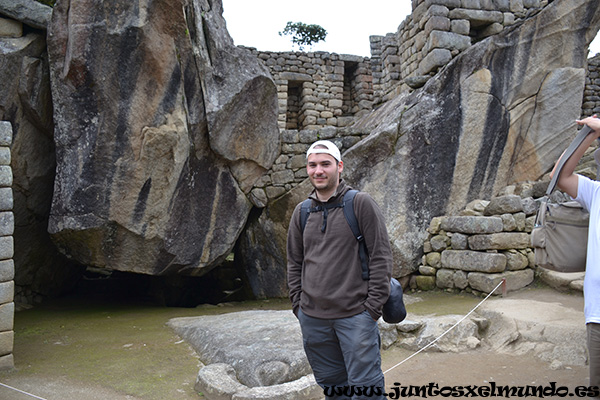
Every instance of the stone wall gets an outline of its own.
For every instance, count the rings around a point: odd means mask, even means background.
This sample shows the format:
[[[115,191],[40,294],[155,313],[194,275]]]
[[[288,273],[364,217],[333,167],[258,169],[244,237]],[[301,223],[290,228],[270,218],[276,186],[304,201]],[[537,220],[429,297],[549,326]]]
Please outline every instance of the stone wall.
[[[524,197],[512,193],[496,197],[489,201],[479,200],[470,203],[460,215],[437,217],[432,220],[429,229],[429,237],[424,244],[423,262],[412,284],[419,289],[427,290],[435,288],[463,290],[476,293],[490,293],[502,280],[506,278],[506,290],[515,290],[525,287],[534,281],[535,256],[530,246],[530,233],[533,227],[538,206],[532,196]],[[494,293],[501,294],[501,290]]]
[[[255,184],[251,194],[251,201],[258,207],[265,207],[267,202],[284,194],[307,178],[305,152],[313,142],[320,139],[332,140],[344,152],[366,136],[348,132],[345,127],[350,125],[357,119],[369,113],[373,107],[373,91],[370,59],[359,56],[322,52],[271,52],[245,47],[268,67],[277,87],[279,108],[278,123],[281,133],[282,145],[280,155],[270,170]]]
[[[277,86],[279,103],[279,111],[278,124],[281,129],[310,130],[329,126],[342,127],[351,124],[355,117],[363,116],[372,109],[373,93],[370,59],[365,57],[324,52],[276,52],[258,51],[253,48],[247,48],[262,61],[269,69]]]
[[[548,0],[412,0],[412,12],[400,25],[397,32],[381,36],[370,36],[373,75],[374,103],[376,105],[386,101],[400,93],[421,86],[442,67],[449,63],[453,58],[473,44],[489,36],[497,34],[507,27],[512,25],[518,20],[535,14],[548,4]]]
[[[428,229],[428,237],[424,243],[423,249],[424,255],[417,274],[413,275],[409,283],[412,288],[423,290],[430,290],[436,288],[458,290],[476,293],[488,293],[497,286],[502,279],[506,278],[508,291],[518,289],[531,283],[534,277],[558,290],[567,291],[572,290],[582,292],[584,273],[563,274],[540,268],[535,263],[534,249],[530,246],[530,234],[533,228],[539,204],[546,193],[550,178],[548,173],[536,182],[521,182],[503,188],[498,195],[490,200],[473,200],[456,216],[443,216],[433,218]],[[599,146],[595,142],[586,151],[574,171],[593,180],[598,180],[599,167],[595,160],[594,154]],[[569,199],[568,195],[557,189],[549,196],[552,202],[563,202]]]
[[[13,240],[14,224],[12,187],[12,170],[10,164],[11,159],[12,127],[9,122],[3,121],[0,125],[0,369],[9,369],[14,367],[13,354],[13,343],[14,333],[13,329],[14,311],[14,264],[12,259],[14,251]]]
[[[255,185],[251,193],[253,204],[262,207],[266,206],[268,200],[274,199],[286,193],[307,178],[306,168],[306,152],[311,144],[317,140],[324,139],[330,140],[337,145],[342,153],[362,139],[365,135],[350,133],[343,129],[337,129],[333,127],[327,127],[316,130],[281,130],[282,142],[281,153],[270,170]]]
[[[588,69],[582,107],[582,116],[589,116],[595,114],[600,114],[600,54],[588,59]]]

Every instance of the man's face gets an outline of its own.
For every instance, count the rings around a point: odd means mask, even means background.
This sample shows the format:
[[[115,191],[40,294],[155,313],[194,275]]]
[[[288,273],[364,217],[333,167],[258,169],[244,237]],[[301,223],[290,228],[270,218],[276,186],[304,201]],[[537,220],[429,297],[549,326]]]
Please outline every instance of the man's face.
[[[307,165],[307,171],[310,181],[317,191],[327,192],[329,191],[333,192],[338,187],[340,174],[343,169],[343,162],[339,162],[331,155],[323,153],[314,153],[309,155]]]

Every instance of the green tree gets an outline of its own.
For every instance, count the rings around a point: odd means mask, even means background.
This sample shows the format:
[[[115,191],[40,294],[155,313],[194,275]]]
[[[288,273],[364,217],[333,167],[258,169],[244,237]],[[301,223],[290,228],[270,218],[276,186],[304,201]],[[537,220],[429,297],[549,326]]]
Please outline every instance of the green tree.
[[[304,50],[304,46],[309,46],[320,41],[325,41],[327,31],[319,25],[313,24],[306,24],[299,22],[294,23],[290,21],[288,21],[283,31],[279,32],[279,36],[291,36],[291,38],[293,45],[298,45],[299,50]]]

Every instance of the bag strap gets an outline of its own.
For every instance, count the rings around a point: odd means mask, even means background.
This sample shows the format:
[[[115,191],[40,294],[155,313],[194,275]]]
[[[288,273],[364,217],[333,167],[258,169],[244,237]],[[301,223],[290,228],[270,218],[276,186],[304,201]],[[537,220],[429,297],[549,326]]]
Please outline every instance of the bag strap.
[[[302,202],[300,213],[301,228],[303,233],[310,213],[322,211],[324,212],[324,227],[326,223],[326,214],[329,208],[333,208],[342,207],[345,218],[351,229],[354,236],[359,243],[359,255],[361,262],[362,273],[361,275],[363,280],[369,280],[368,257],[368,252],[364,238],[360,231],[354,210],[353,203],[355,195],[358,193],[358,190],[352,189],[345,193],[341,204],[337,204],[325,206],[312,207],[312,199],[307,199]]]
[[[541,202],[537,212],[534,224],[534,228],[535,227],[541,226],[545,224],[547,207],[548,198],[546,196]]]
[[[556,186],[562,169],[567,160],[570,158],[575,151],[581,144],[587,136],[587,135],[593,131],[586,124],[579,132],[578,134],[568,147],[561,159],[557,165],[555,172],[549,184],[546,192],[546,196],[550,196],[550,195],[554,190]]]
[[[301,228],[303,233],[307,222],[308,216],[309,215],[312,204],[312,200],[311,199],[307,199],[302,202],[300,214]]]
[[[368,252],[365,240],[359,228],[353,206],[353,200],[358,191],[353,189],[347,191],[344,196],[343,205],[343,211],[346,219],[356,239],[359,243],[359,256],[361,261],[362,271],[362,280],[369,280],[368,257]]]

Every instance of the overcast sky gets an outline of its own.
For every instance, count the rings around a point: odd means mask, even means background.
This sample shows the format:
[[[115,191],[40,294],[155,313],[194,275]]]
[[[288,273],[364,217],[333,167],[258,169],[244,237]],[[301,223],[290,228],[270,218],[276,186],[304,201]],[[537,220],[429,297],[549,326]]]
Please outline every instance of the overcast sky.
[[[321,25],[328,33],[325,42],[319,43],[304,51],[324,51],[342,54],[349,54],[370,57],[369,35],[383,35],[396,32],[399,25],[412,11],[411,0],[304,0],[300,1],[280,0],[222,0],[228,30],[236,45],[243,45],[265,51],[292,51],[292,42],[289,36],[279,36],[278,32],[282,31],[288,21]],[[590,56],[600,52],[600,40],[595,40],[591,47]]]
[[[279,36],[278,32],[283,31],[288,21],[319,25],[327,31],[326,42],[321,42],[304,51],[324,51],[342,54],[350,54],[370,57],[369,36],[396,32],[399,25],[412,10],[410,0],[304,0],[300,1],[280,0],[222,0],[228,30],[236,45],[254,47],[259,50],[282,51],[293,50],[290,36]]]

